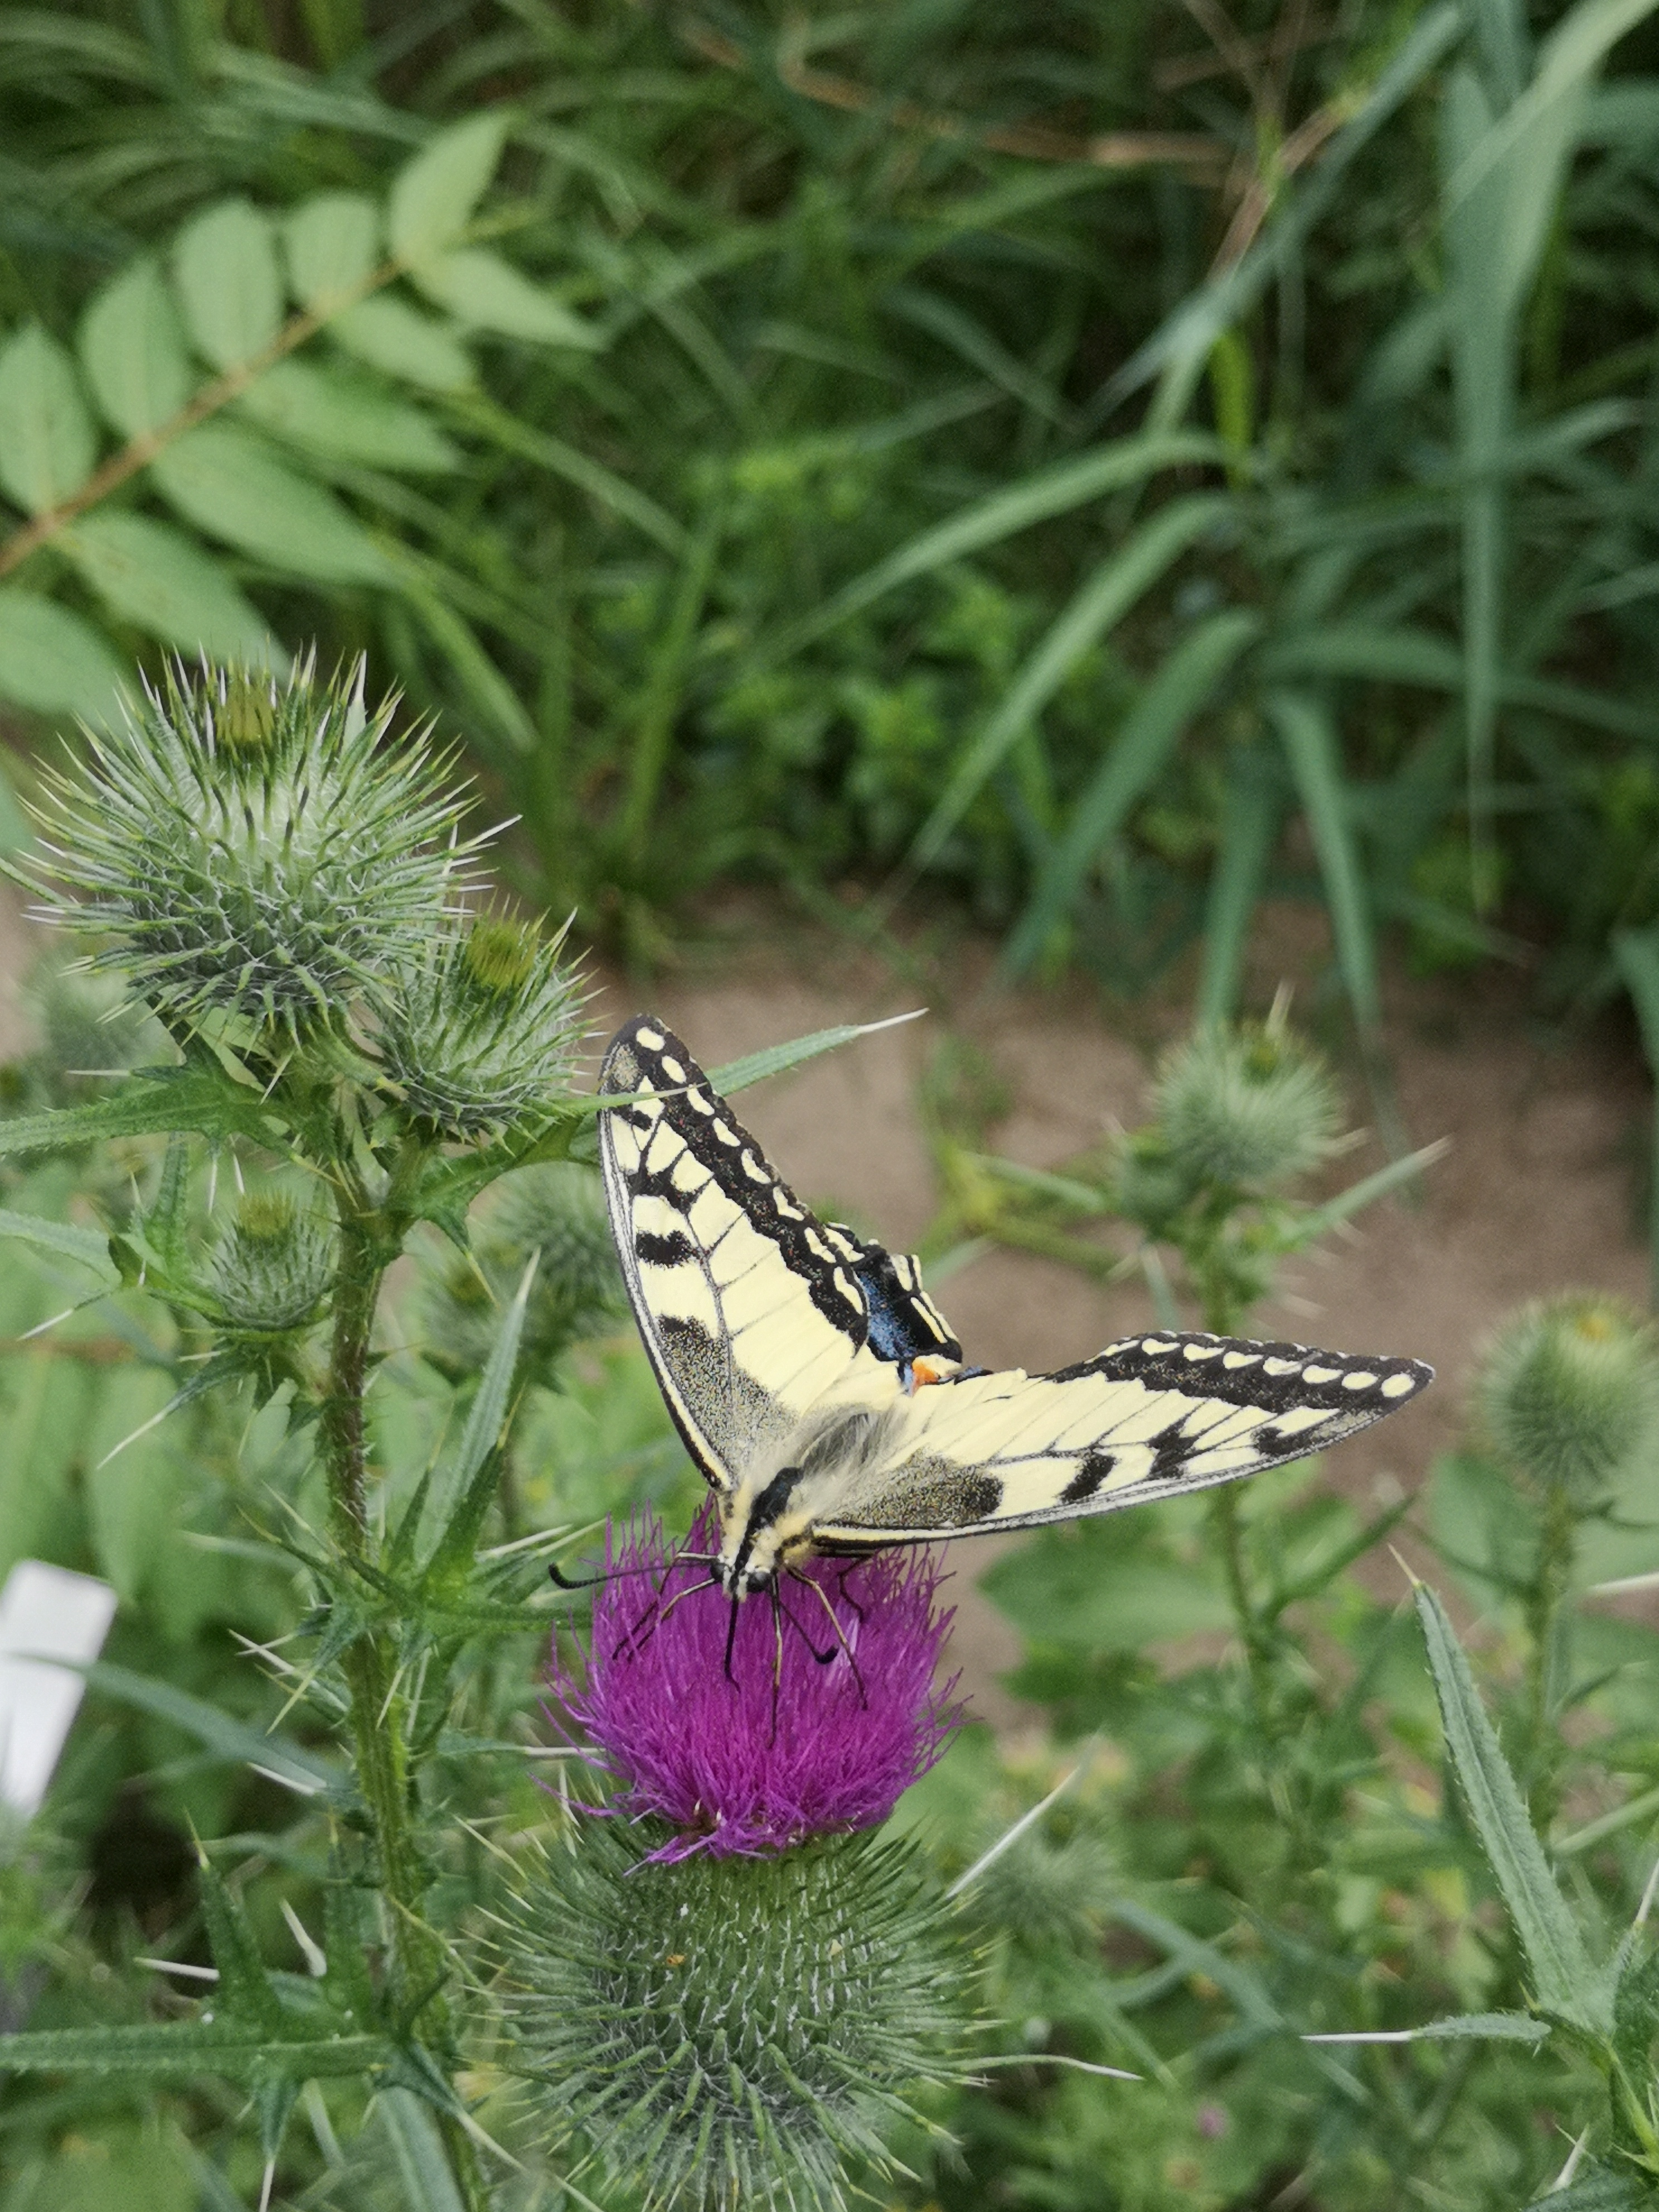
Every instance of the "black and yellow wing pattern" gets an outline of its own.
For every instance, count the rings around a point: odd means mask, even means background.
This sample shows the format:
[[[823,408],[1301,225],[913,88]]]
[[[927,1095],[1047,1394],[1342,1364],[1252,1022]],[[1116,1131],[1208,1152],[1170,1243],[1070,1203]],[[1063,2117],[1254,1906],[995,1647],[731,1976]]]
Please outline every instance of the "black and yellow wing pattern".
[[[1297,1345],[1157,1330],[1124,1338],[1090,1359],[1046,1375],[962,1368],[962,1346],[923,1288],[917,1262],[812,1215],[777,1174],[682,1043],[660,1021],[640,1016],[612,1039],[600,1074],[601,1092],[629,1100],[600,1115],[600,1148],[610,1216],[637,1323],[669,1409],[694,1457],[716,1491],[732,1497],[749,1470],[845,1412],[848,1448],[813,1526],[821,1549],[850,1552],[1097,1514],[1230,1481],[1337,1443],[1412,1400],[1432,1378],[1432,1370],[1412,1358],[1339,1354]]]

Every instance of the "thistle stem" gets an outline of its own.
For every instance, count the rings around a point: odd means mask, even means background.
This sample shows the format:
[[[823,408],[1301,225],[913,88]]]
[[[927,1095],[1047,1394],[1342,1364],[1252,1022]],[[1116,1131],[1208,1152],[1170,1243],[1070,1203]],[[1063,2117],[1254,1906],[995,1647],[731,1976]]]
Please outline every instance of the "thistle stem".
[[[1565,1601],[1569,1587],[1576,1547],[1576,1520],[1569,1496],[1562,1485],[1551,1485],[1545,1499],[1536,1571],[1525,1598],[1528,1641],[1526,1686],[1531,1770],[1530,1807],[1534,1822],[1541,1829],[1547,1829],[1556,1810],[1561,1745],[1554,1721],[1566,1661]]]
[[[426,1926],[420,1910],[426,1887],[413,1820],[404,1703],[396,1686],[393,1656],[383,1634],[371,1628],[343,1654],[358,1783],[371,1826],[379,1880],[390,1906],[392,1999],[396,2009],[416,2008],[407,2027],[442,2059],[447,2056],[451,2015],[441,1989],[447,1970],[441,1943]],[[363,1402],[372,1331],[386,1267],[401,1248],[403,1223],[392,1205],[367,1205],[360,1190],[342,1191],[338,1209],[340,1260],[333,1299],[333,1331],[320,1427],[334,1540],[349,1563],[368,1564],[376,1544],[368,1510],[368,1474]],[[452,2167],[467,2212],[486,2212],[487,2199],[474,2148],[457,2124],[446,2117],[441,2124]]]

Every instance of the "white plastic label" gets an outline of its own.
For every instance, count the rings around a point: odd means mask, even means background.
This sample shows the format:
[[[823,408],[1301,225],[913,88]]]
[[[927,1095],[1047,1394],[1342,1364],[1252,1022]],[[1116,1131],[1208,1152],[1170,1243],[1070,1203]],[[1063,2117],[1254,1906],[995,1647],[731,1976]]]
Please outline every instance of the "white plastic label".
[[[95,1661],[102,1647],[116,1607],[116,1592],[101,1580],[27,1559],[15,1565],[0,1595],[0,1799],[24,1819],[33,1818],[45,1796],[83,1692],[83,1680],[68,1668],[45,1662],[64,1660],[77,1667]]]

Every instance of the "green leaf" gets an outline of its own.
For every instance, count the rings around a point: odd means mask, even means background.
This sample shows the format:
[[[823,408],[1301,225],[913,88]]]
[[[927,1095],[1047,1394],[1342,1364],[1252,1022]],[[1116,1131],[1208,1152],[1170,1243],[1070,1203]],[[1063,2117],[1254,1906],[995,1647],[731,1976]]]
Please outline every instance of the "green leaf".
[[[920,1010],[866,1024],[839,1024],[787,1042],[744,1055],[711,1072],[708,1079],[714,1088],[726,1097],[862,1037],[919,1018]],[[599,1100],[581,1102],[589,1111],[596,1109]]]
[[[283,290],[270,219],[244,198],[220,202],[195,218],[179,236],[173,249],[173,276],[191,336],[203,356],[221,371],[240,367],[267,349],[282,328]]]
[[[1403,2043],[1426,2040],[1510,2040],[1536,2045],[1547,2039],[1551,2032],[1548,2023],[1527,2014],[1487,2013],[1449,2017],[1414,2029],[1338,2033],[1304,2036],[1304,2041],[1325,2044]]]
[[[923,868],[934,859],[999,763],[1051,699],[1081,655],[1116,623],[1187,548],[1227,509],[1227,499],[1209,495],[1177,501],[1155,515],[1090,574],[1042,641],[961,761],[912,847],[909,865]]]
[[[129,439],[139,437],[167,422],[186,404],[196,381],[173,295],[155,261],[145,257],[130,265],[94,296],[81,319],[77,342],[82,368],[98,404],[110,423]]]
[[[0,1209],[0,1238],[15,1239],[79,1262],[113,1286],[120,1276],[110,1257],[107,1235],[77,1225]]]
[[[36,323],[25,326],[0,351],[0,484],[20,506],[34,515],[53,509],[79,489],[91,474],[96,458],[96,435],[71,356]]]
[[[500,161],[510,118],[506,109],[487,110],[441,131],[395,176],[388,205],[388,229],[392,253],[410,267],[440,254],[459,240]]]
[[[538,343],[593,350],[602,343],[599,332],[541,286],[536,284],[497,253],[479,247],[453,252],[414,265],[411,273],[416,284],[435,304],[449,311],[462,325]]]
[[[1160,433],[1115,441],[1036,472],[973,502],[921,534],[846,586],[772,643],[768,659],[798,650],[898,586],[1060,514],[1067,513],[1167,468],[1225,459],[1224,450],[1216,439],[1188,433]]]
[[[100,636],[82,617],[33,592],[12,587],[0,588],[0,696],[40,713],[68,713],[95,725],[111,720],[125,672]]]
[[[459,451],[426,414],[362,378],[308,362],[286,360],[274,364],[249,387],[238,404],[240,410],[269,430],[319,455],[372,467],[416,471],[450,471],[459,464]]]
[[[280,2037],[283,2022],[283,2008],[243,1910],[214,1864],[198,1847],[198,1888],[213,1960],[220,1978],[213,1997],[214,2008],[226,2025],[253,2027],[267,2036]]]
[[[182,1130],[219,1139],[239,1133],[280,1147],[280,1125],[255,1093],[233,1084],[228,1078],[193,1067],[139,1072],[107,1097],[82,1105],[0,1120],[0,1154],[58,1150],[102,1139]]]
[[[381,215],[375,201],[365,194],[330,191],[302,201],[283,222],[283,240],[289,282],[296,300],[315,313],[326,313],[331,304],[350,298],[374,272],[380,250]]]
[[[381,2133],[388,2144],[404,2203],[410,2212],[465,2212],[435,2123],[427,2106],[409,2088],[392,2087],[381,2092],[374,2106]]]
[[[224,422],[208,422],[190,431],[157,455],[149,468],[158,487],[173,507],[197,526],[312,583],[386,583],[395,577],[392,565],[348,509],[332,494],[299,474],[257,434]]]
[[[1596,1972],[1578,1929],[1549,1870],[1515,1779],[1481,1703],[1468,1663],[1436,1592],[1419,1583],[1414,1595],[1440,1705],[1449,1754],[1526,1956],[1539,2009],[1597,2035],[1607,2036],[1613,2027],[1613,2002],[1604,1976]]]
[[[37,2031],[9,2035],[4,2043],[4,2069],[14,2071],[112,2075],[134,2074],[174,2081],[218,2073],[240,2081],[264,2074],[285,2074],[298,2080],[376,2072],[397,2063],[397,2048],[381,2036],[321,2033],[308,2036],[300,2033],[302,2015],[284,2014],[287,2039],[269,2036],[256,2027],[204,2019],[141,2026]]]
[[[433,1489],[431,1512],[440,1533],[428,1567],[434,1582],[453,1581],[465,1575],[482,1521],[499,1482],[500,1468],[488,1466],[503,1439],[528,1300],[537,1267],[537,1255],[532,1254],[514,1297],[503,1316],[471,1405],[453,1464]]]
[[[344,310],[330,320],[330,333],[342,347],[364,362],[410,383],[437,391],[458,390],[473,384],[477,374],[471,357],[450,327],[420,313],[402,299],[375,295]]]
[[[171,1684],[103,1661],[78,1668],[89,1686],[112,1698],[179,1728],[216,1757],[273,1772],[302,1795],[327,1795],[342,1801],[350,1796],[350,1780],[340,1766],[285,1737],[260,1731]]]
[[[231,660],[285,659],[271,653],[269,624],[214,559],[179,531],[148,517],[120,510],[98,509],[87,514],[58,535],[58,545],[117,615],[130,620],[169,644]]]
[[[1341,777],[1340,746],[1324,708],[1303,694],[1279,693],[1271,696],[1266,704],[1285,749],[1318,861],[1334,937],[1338,963],[1358,1027],[1364,1033],[1375,1031],[1381,1017],[1376,943],[1367,902],[1364,868],[1348,821]]]
[[[1038,878],[1030,902],[1003,951],[1000,965],[1015,975],[1038,956],[1052,929],[1074,902],[1094,858],[1122,826],[1131,809],[1160,773],[1191,722],[1261,628],[1260,617],[1246,611],[1218,613],[1190,632],[1165,659],[1128,714],[1073,810],[1071,818]]]

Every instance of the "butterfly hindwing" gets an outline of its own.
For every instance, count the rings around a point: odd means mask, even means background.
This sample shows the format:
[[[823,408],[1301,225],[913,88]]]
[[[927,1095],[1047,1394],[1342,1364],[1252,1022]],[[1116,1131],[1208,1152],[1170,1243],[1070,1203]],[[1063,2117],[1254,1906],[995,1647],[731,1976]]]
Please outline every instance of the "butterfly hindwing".
[[[1304,1346],[1175,1332],[1123,1339],[1092,1359],[1044,1376],[1010,1370],[918,1390],[890,1427],[891,1442],[881,1462],[860,1469],[843,1508],[822,1516],[816,1534],[824,1548],[859,1549],[950,1534],[985,1533],[1099,1513],[1213,1486],[1325,1449],[1409,1401],[1432,1379],[1432,1370],[1413,1359],[1346,1356]]]
[[[885,1284],[875,1259],[891,1268],[906,1265],[815,1217],[780,1178],[679,1040],[659,1021],[641,1016],[617,1033],[599,1076],[602,1095],[636,1094],[629,1103],[600,1114],[600,1150],[610,1218],[635,1318],[670,1409],[692,1455],[716,1489],[731,1491],[744,1467],[770,1443],[787,1437],[810,1407],[848,1393],[879,1404],[899,1390],[896,1366],[870,1347],[871,1306],[863,1283]]]

